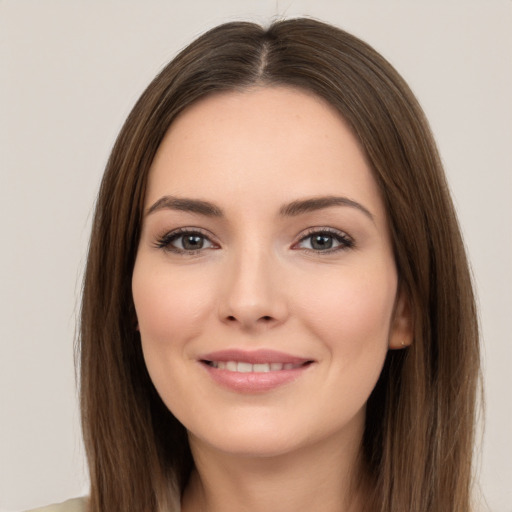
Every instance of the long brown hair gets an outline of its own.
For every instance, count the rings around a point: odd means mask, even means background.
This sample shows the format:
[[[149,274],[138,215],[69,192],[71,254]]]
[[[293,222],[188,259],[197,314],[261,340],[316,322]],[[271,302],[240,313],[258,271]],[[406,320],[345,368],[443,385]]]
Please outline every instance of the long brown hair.
[[[311,19],[294,19],[274,22],[268,29],[246,22],[233,22],[214,28],[185,48],[152,82],[135,105],[119,135],[108,162],[97,201],[84,284],[81,317],[81,403],[83,428],[91,480],[91,512],[179,510],[180,493],[193,466],[185,429],[164,406],[153,387],[144,364],[131,293],[131,278],[138,244],[148,171],[162,138],[177,115],[196,100],[218,91],[240,90],[255,85],[281,85],[302,88],[327,100],[348,122],[367,155],[387,208],[400,284],[409,297],[415,328],[413,346],[388,354],[381,377],[368,402],[365,434],[361,451],[373,490],[367,508],[382,512],[457,512],[470,510],[471,461],[479,364],[478,327],[470,275],[458,224],[436,147],[423,113],[408,86],[388,62],[367,44],[340,29]]]

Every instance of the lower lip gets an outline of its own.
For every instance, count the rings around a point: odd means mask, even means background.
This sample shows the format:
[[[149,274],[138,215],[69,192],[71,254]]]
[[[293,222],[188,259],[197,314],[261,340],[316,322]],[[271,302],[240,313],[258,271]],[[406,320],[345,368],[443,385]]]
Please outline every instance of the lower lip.
[[[206,364],[201,362],[201,364],[206,370],[214,381],[222,386],[234,391],[242,393],[256,393],[270,391],[283,385],[294,381],[303,375],[312,365],[308,364],[289,370],[282,370],[266,372],[235,372],[227,370],[215,368]]]

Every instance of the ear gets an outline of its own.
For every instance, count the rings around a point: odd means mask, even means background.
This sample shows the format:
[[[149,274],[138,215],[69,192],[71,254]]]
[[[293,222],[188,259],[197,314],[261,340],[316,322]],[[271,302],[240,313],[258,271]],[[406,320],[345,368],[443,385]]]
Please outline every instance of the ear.
[[[402,287],[399,286],[395,303],[389,338],[389,349],[402,349],[411,345],[413,340],[413,322],[410,302],[409,298]]]

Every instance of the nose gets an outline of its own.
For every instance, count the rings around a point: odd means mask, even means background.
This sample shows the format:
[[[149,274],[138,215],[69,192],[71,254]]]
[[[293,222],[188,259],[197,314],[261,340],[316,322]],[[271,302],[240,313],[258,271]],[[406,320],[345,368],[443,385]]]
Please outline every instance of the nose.
[[[258,249],[251,250],[247,249],[226,262],[228,267],[223,282],[223,289],[219,307],[219,317],[222,322],[248,331],[260,331],[282,324],[288,316],[288,306],[286,289],[284,285],[283,273],[276,258],[269,253]]]

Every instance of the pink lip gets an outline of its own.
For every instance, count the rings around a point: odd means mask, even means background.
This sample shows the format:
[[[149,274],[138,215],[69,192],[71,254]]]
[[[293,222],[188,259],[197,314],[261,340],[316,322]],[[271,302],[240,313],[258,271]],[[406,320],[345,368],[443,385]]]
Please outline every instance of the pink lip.
[[[201,365],[215,382],[226,388],[239,393],[259,393],[269,391],[299,378],[313,365],[305,363],[313,362],[312,360],[295,356],[288,354],[271,350],[244,351],[235,349],[213,352],[200,357]],[[244,362],[254,364],[275,363],[302,365],[293,369],[264,372],[235,372],[209,366],[206,361],[226,362],[231,361]]]
[[[248,351],[236,349],[230,349],[210,353],[200,356],[199,359],[205,361],[221,361],[225,362],[230,361],[240,361],[253,364],[274,363],[280,363],[284,364],[288,363],[295,364],[302,364],[312,360],[272,350],[263,349],[252,351]]]

